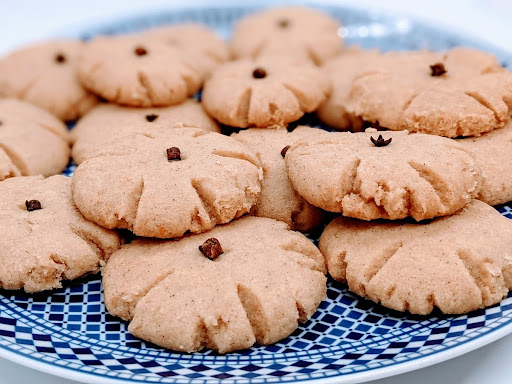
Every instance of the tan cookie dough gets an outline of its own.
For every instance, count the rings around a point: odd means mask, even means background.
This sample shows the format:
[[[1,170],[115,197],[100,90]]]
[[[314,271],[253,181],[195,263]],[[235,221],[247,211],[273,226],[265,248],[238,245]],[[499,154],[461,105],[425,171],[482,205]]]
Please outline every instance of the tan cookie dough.
[[[59,175],[45,179],[41,176],[17,177],[0,182],[0,233],[0,287],[4,289],[23,289],[27,292],[36,292],[61,287],[61,281],[75,279],[90,273],[95,273],[107,260],[110,254],[120,247],[120,239],[116,232],[104,229],[86,220],[77,210],[71,198],[71,178]]]
[[[288,230],[286,223],[264,218],[246,217],[218,227],[204,234],[187,236],[177,241],[136,240],[113,255],[103,272],[103,282],[106,306],[112,315],[131,321],[128,330],[138,337],[164,347],[183,352],[193,352],[208,348],[224,353],[251,347],[256,342],[263,345],[274,343],[290,335],[297,327],[299,322],[306,322],[314,313],[326,294],[325,262],[319,251],[304,235]],[[208,259],[198,248],[211,238],[216,239],[223,252],[214,260]]]
[[[493,208],[482,202],[475,200],[455,215],[436,219],[428,224],[404,222],[366,222],[348,218],[338,217],[327,226],[320,239],[320,249],[326,258],[329,272],[334,279],[347,283],[350,290],[392,309],[426,315],[436,307],[446,314],[460,314],[495,304],[501,301],[512,287],[512,221],[502,216]]]

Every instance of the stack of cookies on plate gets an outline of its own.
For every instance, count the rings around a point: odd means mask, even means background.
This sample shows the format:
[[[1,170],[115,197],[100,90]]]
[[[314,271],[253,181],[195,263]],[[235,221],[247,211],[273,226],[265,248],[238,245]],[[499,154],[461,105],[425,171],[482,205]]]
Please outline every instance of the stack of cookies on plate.
[[[0,154],[0,170],[1,288],[33,292],[60,287],[62,282],[101,270],[108,312],[130,322],[129,331],[141,338],[177,351],[194,352],[208,347],[223,353],[282,340],[313,315],[326,294],[326,273],[347,284],[351,291],[394,309],[427,315],[436,307],[446,313],[462,313],[498,303],[512,287],[512,224],[489,205],[512,201],[511,144],[512,75],[498,64],[492,55],[460,47],[444,53],[422,52],[382,53],[342,47],[339,22],[319,11],[298,7],[283,7],[247,15],[236,26],[229,46],[205,26],[190,24],[161,27],[131,35],[99,37],[88,42],[58,41],[26,47],[0,60]],[[333,132],[295,124],[304,114],[315,112],[331,128],[356,132]],[[318,249],[303,233],[323,226],[329,211],[341,214],[324,229]],[[60,175],[71,155],[77,167],[72,179]],[[69,134],[62,122],[79,120]],[[202,88],[201,103],[191,98]]]

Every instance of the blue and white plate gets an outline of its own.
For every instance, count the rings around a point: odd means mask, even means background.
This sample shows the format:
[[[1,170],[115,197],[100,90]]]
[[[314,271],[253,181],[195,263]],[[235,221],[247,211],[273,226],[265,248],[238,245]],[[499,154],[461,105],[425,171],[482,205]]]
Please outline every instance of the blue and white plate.
[[[286,382],[345,383],[363,382],[416,369],[460,355],[491,342],[512,332],[512,294],[498,305],[462,316],[444,316],[438,313],[428,317],[412,316],[392,311],[348,293],[344,285],[332,281],[328,282],[328,296],[310,322],[301,326],[288,338],[272,346],[256,346],[248,350],[223,356],[210,351],[188,355],[175,353],[141,341],[128,333],[127,324],[109,315],[104,307],[101,282],[98,275],[83,280],[66,284],[64,288],[52,292],[33,295],[15,292],[0,291],[0,356],[42,371],[75,380],[93,383],[121,383],[127,381],[145,383],[217,383],[221,380],[231,383],[282,383]],[[340,31],[347,43],[386,50],[427,48],[434,50],[446,49],[456,45],[475,46],[495,53],[505,65],[512,62],[512,55],[472,41],[460,36],[423,25],[407,18],[378,12],[331,6],[323,8],[341,21],[344,26]],[[85,31],[80,37],[87,38],[95,35],[130,32],[160,24],[188,21],[202,22],[216,29],[226,38],[234,21],[253,10],[249,7],[183,9],[185,10],[145,15]],[[512,219],[511,205],[499,207],[501,214]],[[307,117],[304,121],[316,125],[315,118]],[[74,170],[70,166],[67,175]]]

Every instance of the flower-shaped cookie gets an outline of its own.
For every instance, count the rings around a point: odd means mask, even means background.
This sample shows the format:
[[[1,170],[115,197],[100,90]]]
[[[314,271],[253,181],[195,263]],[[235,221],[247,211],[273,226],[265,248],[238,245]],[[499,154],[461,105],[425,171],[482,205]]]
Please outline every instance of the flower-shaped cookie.
[[[128,330],[136,336],[167,348],[187,352],[198,351],[206,347],[223,353],[248,348],[255,343],[271,344],[291,334],[300,322],[305,322],[311,317],[326,294],[325,262],[319,251],[304,235],[288,230],[286,223],[264,218],[246,217],[199,235],[187,236],[177,241],[137,240],[113,255],[103,273],[106,306],[111,314],[131,321]]]

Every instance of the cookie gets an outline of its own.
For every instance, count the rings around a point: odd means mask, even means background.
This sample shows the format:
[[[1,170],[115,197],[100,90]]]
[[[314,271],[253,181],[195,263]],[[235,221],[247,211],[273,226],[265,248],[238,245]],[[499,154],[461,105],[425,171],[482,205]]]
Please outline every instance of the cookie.
[[[202,102],[205,109],[212,117],[224,124],[236,127],[258,127],[281,126],[297,120],[307,112],[311,112],[317,109],[321,102],[326,99],[331,90],[331,83],[325,74],[319,69],[309,64],[303,64],[284,57],[267,57],[256,60],[243,59],[227,63],[220,67],[205,84],[202,95]]]
[[[404,222],[367,222],[339,217],[329,224],[320,238],[320,249],[326,258],[329,272],[334,279],[347,283],[350,290],[392,309],[426,315],[436,307],[446,314],[460,314],[495,304],[502,300],[512,287],[512,222],[498,213],[495,209],[480,201],[475,200],[455,215],[436,219],[427,224]]]
[[[9,99],[0,99],[0,180],[16,176],[26,176],[42,174],[48,176],[60,173],[65,169],[69,161],[70,151],[68,141],[68,135],[66,127],[60,120],[46,111],[23,101],[7,98]]]
[[[455,48],[444,53],[426,52],[395,52],[382,55],[381,59],[375,59],[372,67],[368,67],[353,80],[346,107],[349,112],[365,120],[392,130],[406,130],[450,137],[478,135],[503,126],[509,121],[512,102],[512,74],[503,68],[493,55],[466,48]]]
[[[204,78],[208,78],[217,67],[230,59],[230,52],[227,43],[217,36],[214,30],[200,24],[188,23],[184,24],[168,25],[151,29],[143,34],[144,37],[162,42],[168,45],[190,53],[194,57],[194,61],[198,66]]]
[[[97,272],[100,266],[104,265],[110,254],[119,248],[120,240],[117,233],[100,227],[87,221],[77,210],[71,198],[71,178],[59,175],[45,179],[41,176],[17,177],[0,182],[0,230],[2,234],[0,238],[0,287],[4,289],[23,289],[27,292],[36,292],[61,287],[61,280],[72,280],[88,274]]]
[[[253,13],[240,20],[235,27],[231,44],[232,53],[237,58],[255,58],[270,55],[285,55],[320,65],[340,52],[342,47],[342,40],[338,32],[341,26],[339,22],[326,13],[310,8],[295,6],[289,6],[265,10]]]
[[[77,78],[76,69],[76,61],[84,45],[82,42],[73,40],[56,40],[48,42],[31,45],[20,49],[12,53],[0,61],[0,97],[15,97],[31,103],[52,113],[64,121],[72,121],[77,119],[94,106],[97,102],[97,98],[92,94],[84,89]]]
[[[91,91],[107,100],[115,103],[137,107],[166,106],[181,103],[199,90],[201,83],[201,75],[192,57],[182,50],[171,47],[161,42],[134,35],[123,35],[125,36],[98,37],[87,43],[78,62],[77,68],[79,77],[83,85]]]
[[[307,322],[326,295],[325,261],[316,247],[304,235],[288,230],[286,223],[264,218],[246,217],[218,227],[204,234],[188,236],[176,241],[136,240],[113,255],[103,272],[103,282],[106,306],[112,315],[131,321],[128,330],[138,337],[164,347],[183,352],[192,352],[208,348],[224,353],[251,347],[256,342],[264,345],[274,343],[288,336],[297,328],[298,322]]]
[[[288,146],[298,140],[311,135],[318,135],[326,132],[319,129],[300,126],[296,128],[291,132],[284,128],[275,130],[251,128],[232,135],[232,137],[245,144],[254,152],[261,161],[263,170],[263,178],[260,198],[252,213],[256,216],[270,218],[285,222],[294,230],[307,231],[319,225],[323,217],[322,212],[319,208],[313,206],[296,193],[288,177],[284,159]]]
[[[286,154],[286,164],[290,179],[296,191],[310,203],[327,211],[340,212],[346,216],[367,220],[382,218],[394,220],[411,216],[417,221],[454,213],[476,197],[481,184],[480,172],[472,156],[452,140],[436,136],[403,132],[370,132],[358,133],[338,132],[301,140],[292,145]]]
[[[74,143],[72,151],[73,160],[77,164],[94,155],[95,151],[107,143],[117,139],[123,135],[139,132],[156,127],[193,127],[221,133],[217,123],[205,113],[200,103],[193,99],[188,99],[183,103],[174,106],[155,108],[139,108],[123,107],[112,104],[101,104],[92,110],[79,121],[71,132],[71,136]]]
[[[139,236],[162,238],[181,237],[187,230],[193,233],[206,231],[219,224],[228,222],[248,212],[257,203],[260,192],[261,167],[259,161],[246,146],[229,137],[192,128],[154,128],[145,132],[124,136],[102,148],[94,157],[87,160],[78,167],[73,178],[73,197],[77,206],[86,218],[107,228],[127,228]]]

